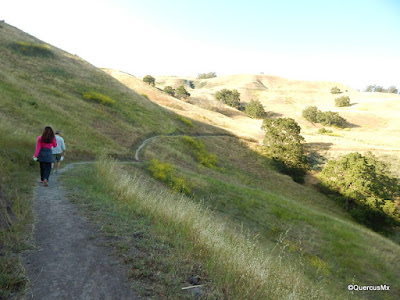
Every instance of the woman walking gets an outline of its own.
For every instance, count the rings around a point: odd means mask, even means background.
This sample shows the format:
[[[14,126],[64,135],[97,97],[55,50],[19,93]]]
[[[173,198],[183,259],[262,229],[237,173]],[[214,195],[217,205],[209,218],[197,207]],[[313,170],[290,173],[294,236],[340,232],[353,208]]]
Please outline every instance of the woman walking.
[[[40,162],[40,168],[41,180],[44,186],[48,186],[48,183],[51,170],[51,166],[54,161],[51,148],[53,147],[57,147],[57,143],[56,140],[55,135],[51,127],[47,126],[44,130],[42,135],[37,138],[35,153],[33,159]]]

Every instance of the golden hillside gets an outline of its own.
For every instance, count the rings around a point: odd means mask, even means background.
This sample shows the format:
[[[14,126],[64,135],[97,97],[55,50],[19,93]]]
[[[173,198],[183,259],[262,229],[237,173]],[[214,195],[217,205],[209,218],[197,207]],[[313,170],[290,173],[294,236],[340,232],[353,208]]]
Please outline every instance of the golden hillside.
[[[292,80],[270,75],[232,75],[200,80],[188,77],[161,76],[156,78],[156,88],[151,87],[144,83],[141,78],[137,78],[125,73],[112,70],[104,70],[108,73],[132,89],[148,95],[152,101],[169,108],[180,114],[227,129],[240,135],[250,136],[258,140],[262,140],[263,134],[260,128],[262,121],[249,118],[243,113],[214,101],[214,94],[221,89],[237,89],[241,95],[241,102],[246,103],[253,99],[259,100],[271,117],[292,117],[302,126],[302,133],[311,149],[323,151],[325,155],[334,156],[353,151],[365,151],[370,150],[378,154],[389,154],[398,157],[400,153],[400,139],[397,130],[400,126],[400,120],[397,115],[400,110],[400,95],[381,93],[372,93],[360,92],[345,85],[333,82]],[[351,124],[350,128],[344,129],[331,128],[335,136],[317,134],[318,129],[324,127],[319,124],[313,124],[303,119],[301,115],[304,108],[311,105],[316,106],[323,111],[336,111]],[[179,100],[160,91],[166,86],[178,87],[183,84],[192,96],[186,102]],[[335,107],[334,99],[344,95],[349,96],[351,101],[351,107]],[[336,85],[343,93],[339,94],[331,94],[330,89]]]

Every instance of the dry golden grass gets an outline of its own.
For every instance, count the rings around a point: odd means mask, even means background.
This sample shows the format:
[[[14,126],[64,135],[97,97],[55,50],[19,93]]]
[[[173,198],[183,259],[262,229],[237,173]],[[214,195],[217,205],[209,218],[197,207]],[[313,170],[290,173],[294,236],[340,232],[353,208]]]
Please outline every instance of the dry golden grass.
[[[334,157],[354,151],[371,151],[377,155],[389,154],[400,158],[400,139],[398,133],[400,122],[398,115],[400,108],[400,95],[377,93],[371,93],[359,92],[343,84],[332,82],[319,82],[291,80],[275,76],[265,75],[232,75],[200,80],[186,77],[162,76],[156,78],[156,87],[162,89],[166,86],[176,87],[184,83],[193,82],[195,89],[185,86],[191,94],[191,99],[189,103],[173,98],[159,90],[143,83],[141,78],[136,78],[120,72],[111,70],[104,70],[109,74],[136,91],[148,94],[151,100],[184,116],[188,117],[226,129],[240,136],[248,136],[260,141],[262,140],[261,121],[249,118],[241,113],[216,102],[213,95],[222,88],[237,89],[241,94],[241,102],[246,103],[253,99],[259,99],[264,106],[266,111],[277,117],[292,117],[302,126],[302,134],[312,149],[317,150],[328,157]],[[332,136],[317,134],[318,129],[323,127],[319,124],[312,124],[301,117],[304,107],[314,105],[323,111],[336,111],[350,123],[350,128],[344,129],[332,128],[333,132],[340,136]],[[334,99],[345,94],[351,98],[351,106],[341,108],[335,107]],[[340,94],[330,94],[332,86],[337,86],[344,93]]]

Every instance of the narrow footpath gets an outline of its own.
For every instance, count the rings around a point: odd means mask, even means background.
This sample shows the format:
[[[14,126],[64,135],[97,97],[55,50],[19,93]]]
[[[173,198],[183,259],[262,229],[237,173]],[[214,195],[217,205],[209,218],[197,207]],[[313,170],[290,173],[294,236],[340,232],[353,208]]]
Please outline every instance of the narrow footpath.
[[[58,175],[50,175],[49,187],[44,187],[38,182],[35,189],[33,201],[36,220],[33,237],[37,248],[26,252],[24,256],[24,264],[30,280],[30,289],[25,298],[42,300],[77,299],[87,300],[114,299],[122,300],[127,299],[141,299],[130,287],[127,277],[127,270],[123,263],[118,261],[112,254],[110,248],[102,245],[103,241],[100,234],[96,231],[93,225],[83,216],[79,214],[74,204],[70,203],[65,194],[67,194],[58,182],[58,176],[79,164],[89,164],[94,162],[83,162],[79,163],[72,163],[60,170]],[[165,136],[158,135],[147,138],[134,148],[136,163],[140,163],[145,147],[154,140],[161,137],[177,138],[183,134],[174,134]],[[193,137],[233,137],[229,134],[197,134]]]
[[[58,182],[58,175],[51,175],[49,186],[44,188],[39,182],[35,189],[34,204],[37,220],[35,224],[34,237],[36,249],[26,253],[24,259],[25,265],[30,281],[30,289],[25,297],[27,299],[53,300],[62,299],[140,299],[129,286],[124,265],[113,256],[109,248],[102,245],[102,241],[94,227],[82,216],[78,214],[75,206],[69,202],[63,189]],[[73,167],[72,163],[58,173],[64,172]]]

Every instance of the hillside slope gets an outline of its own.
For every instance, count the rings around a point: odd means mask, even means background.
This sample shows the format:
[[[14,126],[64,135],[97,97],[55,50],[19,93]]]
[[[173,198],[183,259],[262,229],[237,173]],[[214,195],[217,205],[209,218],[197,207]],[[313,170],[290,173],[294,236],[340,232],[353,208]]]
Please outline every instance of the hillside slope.
[[[245,104],[253,99],[261,102],[271,117],[288,117],[293,118],[302,126],[302,133],[310,149],[318,151],[328,157],[335,157],[353,151],[373,151],[377,156],[388,155],[393,158],[400,158],[400,139],[396,130],[400,125],[400,120],[396,114],[400,109],[400,95],[381,93],[371,93],[359,92],[345,85],[333,82],[307,81],[292,80],[276,76],[266,75],[232,75],[206,79],[198,79],[186,77],[160,76],[156,78],[156,87],[163,89],[166,85],[175,88],[182,84],[192,94],[188,103],[213,112],[205,112],[196,108],[187,108],[175,111],[183,115],[198,114],[198,120],[203,116],[204,122],[213,123],[237,133],[243,132],[261,141],[263,135],[261,129],[261,121],[248,118],[245,114],[217,103],[214,99],[214,94],[218,91],[224,89],[237,89],[241,95],[241,102]],[[335,136],[317,134],[318,129],[324,127],[319,124],[312,124],[301,117],[302,110],[308,106],[317,106],[320,110],[337,112],[350,123],[350,127],[343,130],[332,127]],[[341,96],[350,96],[351,106],[340,108],[335,106],[334,99]],[[138,78],[133,79],[128,83],[128,75],[123,83],[134,89],[140,90],[141,88]],[[166,94],[162,93],[157,97],[149,98],[155,103],[165,103]],[[343,93],[339,94],[331,94],[330,89],[336,85]],[[106,70],[110,74],[120,81],[121,77],[118,72]],[[224,121],[214,121],[221,119],[221,115]]]
[[[207,277],[207,284],[218,291],[221,298],[242,299],[241,295],[269,295],[273,283],[274,299],[298,298],[303,299],[342,299],[346,296],[372,298],[377,294],[348,294],[346,288],[348,283],[373,284],[391,284],[391,293],[381,293],[377,296],[382,299],[396,299],[400,294],[398,288],[400,275],[396,264],[400,251],[400,247],[390,240],[355,223],[345,211],[313,189],[294,183],[289,177],[278,173],[272,168],[269,160],[252,149],[256,143],[233,137],[215,137],[199,138],[204,144],[193,142],[194,150],[187,145],[188,137],[170,136],[149,143],[143,156],[146,162],[127,166],[103,159],[95,166],[79,166],[68,179],[70,196],[84,202],[83,211],[93,209],[107,217],[107,222],[97,219],[99,228],[112,236],[130,267],[132,275],[149,284],[163,280],[165,286],[180,290],[193,270],[201,270]],[[128,75],[125,79],[135,84],[133,90],[107,74],[77,57],[42,42],[5,23],[0,30],[0,187],[12,204],[16,218],[0,230],[1,245],[0,270],[10,278],[0,280],[2,290],[12,291],[24,289],[27,282],[17,254],[30,247],[26,233],[26,224],[32,226],[32,187],[38,168],[31,160],[36,138],[47,124],[62,131],[67,144],[67,162],[80,159],[91,160],[98,154],[107,154],[126,160],[133,160],[134,154],[133,147],[150,135],[176,133],[195,136],[201,133],[226,133],[226,129],[246,137],[260,138],[246,122],[257,128],[260,121],[250,120],[240,112],[220,107],[221,112],[198,109],[195,105],[174,99]],[[178,184],[189,182],[192,192],[182,196],[149,171],[149,159],[159,159],[158,165],[162,171],[175,169],[176,173],[164,177],[166,181],[173,180]],[[159,244],[146,246],[152,252],[145,264],[132,258],[147,239],[147,233],[137,232],[137,226],[147,226]],[[115,103],[108,105],[86,100],[82,95],[86,92],[95,92],[113,99]],[[201,226],[185,226],[190,216],[205,217]],[[192,258],[195,262],[184,270],[179,278],[174,277],[181,265]],[[199,160],[205,157],[211,160],[215,155],[216,163],[211,167],[203,166]],[[258,264],[248,252],[271,258]],[[261,283],[251,282],[260,290],[249,288],[247,284],[251,278],[262,278]],[[243,249],[234,256],[241,259],[238,269],[231,255],[237,249]],[[203,122],[181,118],[172,111],[180,112]],[[168,110],[139,94],[145,94],[151,99],[174,111]],[[215,259],[211,254],[225,255],[225,260]],[[169,253],[162,258],[152,255],[156,252]],[[171,267],[170,260],[179,261]],[[156,269],[160,261],[163,270]],[[214,225],[225,229],[216,231]],[[193,151],[201,149],[200,156]],[[251,270],[246,267],[257,266]]]

